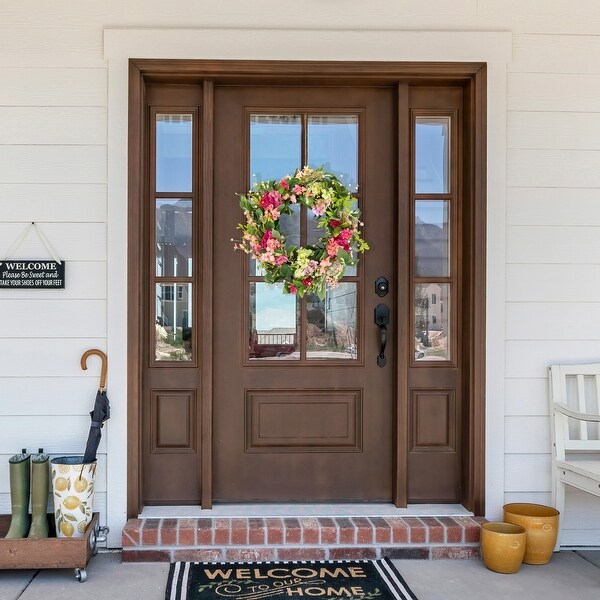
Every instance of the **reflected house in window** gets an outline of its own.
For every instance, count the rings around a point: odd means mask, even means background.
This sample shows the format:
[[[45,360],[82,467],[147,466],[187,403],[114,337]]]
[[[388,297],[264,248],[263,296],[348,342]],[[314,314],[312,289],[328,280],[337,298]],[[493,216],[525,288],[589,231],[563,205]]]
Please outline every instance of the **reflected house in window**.
[[[192,277],[192,245],[191,241],[192,221],[192,199],[156,199],[156,274],[162,277]],[[156,360],[190,360],[192,348],[192,283],[178,283],[160,283],[156,285],[156,335],[157,339]]]
[[[316,295],[310,293],[307,297],[307,359],[324,359],[337,358],[352,359],[357,358],[357,283],[345,282],[332,289],[328,289],[325,299],[321,301]]]
[[[449,356],[448,337],[449,333],[448,320],[448,299],[449,285],[444,283],[429,283],[416,285],[415,302],[415,321],[414,325],[415,337],[415,359],[448,360]]]

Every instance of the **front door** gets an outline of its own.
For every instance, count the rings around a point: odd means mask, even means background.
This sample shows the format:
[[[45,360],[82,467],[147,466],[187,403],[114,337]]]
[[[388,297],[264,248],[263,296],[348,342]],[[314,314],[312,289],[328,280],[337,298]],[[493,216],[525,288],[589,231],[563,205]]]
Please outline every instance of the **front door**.
[[[213,497],[215,501],[391,501],[395,358],[393,344],[386,345],[386,366],[378,367],[382,332],[374,323],[374,309],[379,303],[395,308],[395,139],[394,90],[389,88],[221,87],[215,90],[214,208],[215,212],[214,295],[214,444]],[[232,251],[231,239],[242,216],[236,196],[258,181],[283,178],[305,165],[321,167],[336,174],[349,188],[362,212],[365,236],[371,248],[357,266],[348,270],[339,286],[329,291],[323,301],[311,293],[302,299],[282,293],[282,286],[266,284],[246,255]],[[287,238],[300,245],[311,243],[315,232],[315,217],[303,209],[282,223]],[[375,292],[375,281],[382,276],[388,279],[391,292],[381,299]],[[393,317],[386,335],[391,338],[397,325]]]
[[[130,177],[129,336],[130,511],[133,515],[145,504],[210,504],[218,502],[296,502],[359,501],[407,503],[463,502],[481,514],[483,482],[483,260],[482,157],[480,72],[456,67],[455,79],[420,81],[389,72],[387,63],[373,65],[382,75],[374,79],[359,65],[323,65],[306,81],[303,65],[270,65],[280,76],[257,73],[243,77],[227,63],[195,63],[165,79],[162,63],[147,82],[133,71]],[[268,285],[247,255],[233,249],[243,215],[238,198],[258,181],[283,178],[306,165],[332,171],[348,187],[362,213],[363,234],[370,248],[325,297],[284,295],[278,285]],[[302,209],[282,221],[282,230],[297,245],[315,242],[316,217]],[[377,309],[390,313],[385,330],[374,322]]]

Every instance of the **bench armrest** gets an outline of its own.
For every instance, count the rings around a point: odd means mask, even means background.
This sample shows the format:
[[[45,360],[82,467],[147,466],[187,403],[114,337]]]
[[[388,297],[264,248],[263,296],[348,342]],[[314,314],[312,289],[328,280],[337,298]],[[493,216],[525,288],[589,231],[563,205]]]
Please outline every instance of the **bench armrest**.
[[[564,405],[560,403],[554,402],[554,410],[559,412],[569,417],[579,420],[591,422],[600,422],[600,415],[589,413],[585,413],[573,410]]]

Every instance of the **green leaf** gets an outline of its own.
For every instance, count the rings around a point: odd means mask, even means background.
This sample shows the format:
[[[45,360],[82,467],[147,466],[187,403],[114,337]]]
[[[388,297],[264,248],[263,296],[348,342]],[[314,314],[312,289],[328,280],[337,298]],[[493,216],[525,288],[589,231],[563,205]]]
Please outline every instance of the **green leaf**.
[[[65,514],[64,517],[70,521],[75,522],[77,522],[77,518],[74,516],[70,514]]]

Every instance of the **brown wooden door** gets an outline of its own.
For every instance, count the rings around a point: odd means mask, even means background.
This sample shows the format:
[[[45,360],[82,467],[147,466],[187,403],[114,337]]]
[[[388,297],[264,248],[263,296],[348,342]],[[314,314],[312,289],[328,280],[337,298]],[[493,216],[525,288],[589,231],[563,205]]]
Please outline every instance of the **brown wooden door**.
[[[215,217],[213,497],[215,501],[392,501],[393,480],[393,437],[395,350],[388,342],[386,367],[377,366],[381,334],[374,322],[374,308],[382,301],[394,311],[397,286],[395,278],[395,90],[386,88],[220,87],[215,89],[214,213]],[[257,180],[281,177],[306,164],[337,172],[355,194],[365,222],[364,234],[371,247],[355,272],[349,271],[339,287],[330,291],[323,303],[313,296],[299,300],[263,283],[244,254],[233,251],[231,240],[242,217],[236,197]],[[289,222],[289,231],[305,245],[311,226],[304,213]],[[391,292],[384,298],[376,296],[374,284],[380,275],[389,279]],[[393,315],[387,337],[392,338],[397,324]]]

